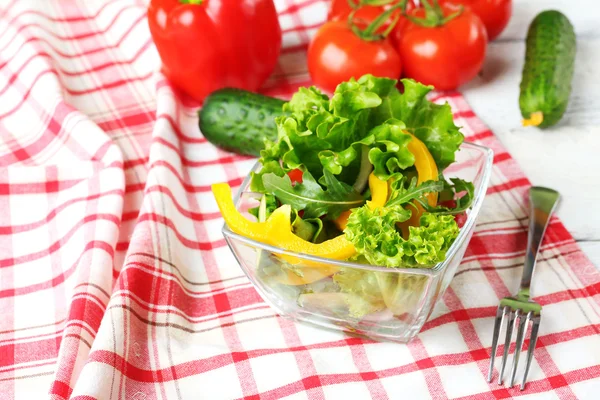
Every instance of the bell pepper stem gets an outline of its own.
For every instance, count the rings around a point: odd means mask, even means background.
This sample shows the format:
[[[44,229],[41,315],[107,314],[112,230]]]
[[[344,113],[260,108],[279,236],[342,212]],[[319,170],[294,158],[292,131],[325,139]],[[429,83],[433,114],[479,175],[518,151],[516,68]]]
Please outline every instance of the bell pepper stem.
[[[198,5],[202,4],[204,0],[179,0],[180,3],[183,4]]]

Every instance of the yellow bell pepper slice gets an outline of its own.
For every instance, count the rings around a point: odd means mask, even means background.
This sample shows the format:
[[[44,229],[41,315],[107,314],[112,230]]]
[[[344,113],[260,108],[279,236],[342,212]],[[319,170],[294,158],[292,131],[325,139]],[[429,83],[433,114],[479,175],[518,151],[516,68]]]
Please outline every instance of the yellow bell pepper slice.
[[[408,144],[407,148],[415,157],[415,166],[418,175],[417,180],[417,185],[429,180],[438,180],[438,169],[434,159],[426,146],[420,139],[409,133],[413,138]],[[420,226],[420,218],[424,211],[423,207],[417,202],[413,202],[412,213],[411,218],[404,222],[398,224],[402,232],[405,239],[409,237],[409,226]],[[438,193],[434,192],[427,195],[429,205],[433,207],[437,204]]]
[[[333,221],[337,228],[341,231],[342,231],[346,228],[349,217],[352,211],[353,210],[346,210],[339,215],[338,218]]]
[[[263,242],[268,235],[268,226],[266,222],[252,222],[245,218],[236,208],[233,202],[231,189],[229,185],[225,183],[220,183],[216,184],[213,184],[211,188],[219,209],[229,228],[234,232],[257,241]]]
[[[344,260],[354,255],[356,251],[352,243],[347,240],[344,234],[318,244],[312,243],[297,236],[292,232],[290,216],[292,208],[288,205],[283,205],[276,210],[267,220],[267,225],[269,225],[267,241],[271,244],[293,252],[315,256],[340,260]]]
[[[279,208],[267,219],[267,223],[271,225],[268,232],[269,244],[294,252],[333,259],[344,260],[354,255],[356,251],[352,243],[347,240],[344,234],[318,244],[311,243],[300,238],[293,233],[290,219],[291,209],[290,205],[284,205]],[[283,274],[275,277],[280,283],[290,285],[302,285],[314,282],[335,274],[340,268],[314,261],[304,260],[295,256],[282,254],[277,257],[296,267],[301,272],[301,276],[293,271],[282,269]]]
[[[429,180],[438,180],[438,169],[434,159],[425,144],[415,136],[409,133],[412,137],[412,140],[408,143],[407,148],[415,157],[415,166],[418,174],[417,181],[417,185]],[[432,207],[437,205],[438,192],[428,193],[428,202]]]
[[[378,178],[372,173],[371,173],[369,177],[369,185],[371,193],[371,200],[367,202],[368,207],[372,209],[379,207],[383,207],[387,201],[389,195],[388,184],[384,181]]]
[[[292,208],[288,205],[283,205],[273,212],[266,222],[261,223],[249,221],[236,209],[232,199],[231,189],[227,183],[212,184],[212,190],[224,219],[230,229],[236,233],[252,239],[290,251],[315,256],[340,260],[345,260],[356,253],[354,246],[342,235],[319,244],[312,243],[302,239],[292,232],[290,216]]]
[[[261,223],[249,221],[238,211],[233,203],[231,189],[228,184],[220,183],[212,186],[212,190],[224,219],[230,229],[236,233],[263,243],[279,247],[286,250],[309,255],[340,260],[344,260],[354,255],[356,251],[353,245],[342,235],[319,244],[315,244],[304,240],[295,235],[292,231],[290,215],[292,208],[288,205],[284,205],[275,210],[267,220]],[[282,269],[282,275],[277,278],[279,282],[291,285],[301,285],[313,282],[332,275],[338,271],[336,267],[312,261],[306,261],[290,255],[279,255],[280,258],[293,265],[299,265],[302,275]]]
[[[388,195],[388,185],[385,181],[381,180],[372,173],[368,177],[369,186],[371,193],[371,200],[366,202],[367,206],[372,209],[379,207],[383,207],[387,201]],[[342,212],[338,218],[334,222],[338,228],[343,231],[347,225],[348,219],[352,211],[353,210],[347,210]]]

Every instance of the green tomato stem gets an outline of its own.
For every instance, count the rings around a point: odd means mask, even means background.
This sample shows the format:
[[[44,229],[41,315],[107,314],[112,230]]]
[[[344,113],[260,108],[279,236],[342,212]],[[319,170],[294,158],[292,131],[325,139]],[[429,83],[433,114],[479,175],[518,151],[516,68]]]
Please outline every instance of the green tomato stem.
[[[355,10],[362,6],[361,5],[362,1],[355,2],[354,0],[348,0],[348,3],[351,9]]]
[[[439,4],[438,0],[421,0],[421,3],[425,11],[425,18],[419,18],[407,14],[405,9],[403,13],[404,17],[414,24],[422,27],[433,28],[442,26],[461,15],[465,8],[461,5],[457,11],[447,16],[444,16],[443,10]]]
[[[360,3],[359,8],[353,10],[348,17],[348,23],[353,32],[362,39],[368,41],[384,40],[392,31],[399,19],[396,17],[385,31],[381,34],[377,34],[375,33],[391,16],[396,10],[406,7],[407,0],[402,0],[387,10],[382,13],[363,30],[360,29],[354,22],[355,13],[360,9],[360,6],[369,2],[364,0]],[[388,3],[380,2],[377,4],[386,4]]]

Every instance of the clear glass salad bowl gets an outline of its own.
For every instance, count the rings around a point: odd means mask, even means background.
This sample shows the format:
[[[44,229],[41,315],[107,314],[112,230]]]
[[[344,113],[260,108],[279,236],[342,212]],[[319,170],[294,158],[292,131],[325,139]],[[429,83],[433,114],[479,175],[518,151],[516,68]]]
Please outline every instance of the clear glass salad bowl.
[[[447,253],[447,259],[430,269],[406,268],[390,268],[322,258],[287,251],[235,234],[224,225],[223,235],[243,270],[263,299],[281,315],[299,321],[310,323],[320,327],[342,331],[375,339],[399,342],[408,342],[417,334],[431,313],[436,303],[443,295],[461,262],[474,230],[476,220],[483,202],[491,172],[493,152],[486,147],[464,142],[456,156],[457,160],[443,172],[447,179],[456,177],[473,182],[475,189],[474,201],[459,235]],[[250,219],[254,219],[246,210],[258,204],[256,194],[249,192],[250,177],[243,182],[235,200],[236,206]],[[357,280],[351,292],[342,292],[338,283],[340,279]],[[253,169],[261,169],[258,163]]]

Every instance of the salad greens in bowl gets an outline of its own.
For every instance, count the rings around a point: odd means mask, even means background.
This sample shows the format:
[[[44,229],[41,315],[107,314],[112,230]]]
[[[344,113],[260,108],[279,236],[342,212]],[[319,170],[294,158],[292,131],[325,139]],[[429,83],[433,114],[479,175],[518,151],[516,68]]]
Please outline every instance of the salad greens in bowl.
[[[275,118],[278,135],[276,141],[267,141],[256,166],[243,184],[235,202],[228,184],[213,184],[213,192],[225,221],[224,236],[244,271],[265,300],[283,315],[325,327],[361,334],[372,338],[406,342],[416,335],[450,282],[466,250],[488,183],[492,160],[492,150],[463,142],[463,135],[454,123],[450,106],[432,103],[425,97],[432,88],[410,80],[402,80],[403,93],[397,87],[397,81],[366,75],[340,84],[330,98],[315,88],[301,88],[283,107],[284,115]]]

